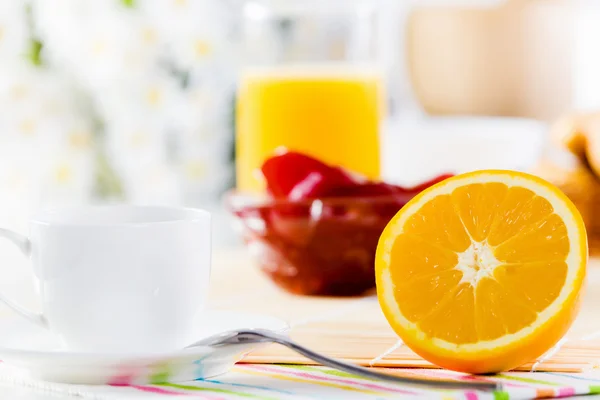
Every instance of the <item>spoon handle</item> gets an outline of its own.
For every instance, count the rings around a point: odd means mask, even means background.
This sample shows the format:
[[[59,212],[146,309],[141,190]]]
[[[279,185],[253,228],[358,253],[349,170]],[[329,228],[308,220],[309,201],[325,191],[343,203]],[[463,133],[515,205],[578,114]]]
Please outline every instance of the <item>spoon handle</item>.
[[[381,373],[371,369],[344,362],[322,355],[296,343],[285,336],[277,334],[273,332],[262,330],[250,330],[248,331],[240,331],[233,337],[228,337],[228,343],[273,342],[284,346],[322,365],[327,366],[345,372],[367,378],[408,385],[440,389],[460,389],[483,390],[487,391],[492,390],[498,391],[502,390],[501,384],[494,382],[475,381],[431,380],[433,379],[403,377],[394,375]]]

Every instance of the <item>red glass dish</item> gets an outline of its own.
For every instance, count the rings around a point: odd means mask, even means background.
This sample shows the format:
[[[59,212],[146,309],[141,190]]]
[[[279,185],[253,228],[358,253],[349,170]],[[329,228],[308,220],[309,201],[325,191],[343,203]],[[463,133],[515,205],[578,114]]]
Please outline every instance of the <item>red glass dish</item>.
[[[411,199],[415,193],[370,197],[341,197],[296,201],[250,197],[233,192],[226,197],[226,205],[235,218],[244,240],[263,271],[280,287],[294,294],[343,296],[358,295],[375,287],[374,260],[378,240],[387,223],[406,202]]]

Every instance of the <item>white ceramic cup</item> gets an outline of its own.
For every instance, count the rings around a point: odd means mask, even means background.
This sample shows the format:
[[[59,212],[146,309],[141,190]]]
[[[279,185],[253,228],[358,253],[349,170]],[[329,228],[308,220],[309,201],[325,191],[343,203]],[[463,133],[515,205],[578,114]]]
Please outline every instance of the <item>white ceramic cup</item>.
[[[179,349],[194,341],[194,328],[205,303],[210,274],[211,250],[210,214],[202,210],[179,208],[140,206],[107,206],[49,211],[45,211],[31,221],[29,239],[9,230],[0,230],[0,236],[11,240],[31,259],[42,302],[42,314],[28,311],[3,297],[0,299],[21,315],[59,335],[70,350],[92,352],[159,352]]]

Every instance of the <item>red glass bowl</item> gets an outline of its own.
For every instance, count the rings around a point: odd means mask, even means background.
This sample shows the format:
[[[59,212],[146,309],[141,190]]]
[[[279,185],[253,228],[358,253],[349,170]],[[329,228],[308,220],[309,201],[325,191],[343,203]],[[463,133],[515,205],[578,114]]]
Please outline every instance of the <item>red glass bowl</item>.
[[[249,249],[263,271],[281,288],[295,294],[345,296],[358,295],[375,287],[374,260],[378,240],[387,223],[412,196],[404,195],[388,196],[316,199],[296,202],[252,197],[231,191],[226,197],[226,206],[235,218],[236,225]]]

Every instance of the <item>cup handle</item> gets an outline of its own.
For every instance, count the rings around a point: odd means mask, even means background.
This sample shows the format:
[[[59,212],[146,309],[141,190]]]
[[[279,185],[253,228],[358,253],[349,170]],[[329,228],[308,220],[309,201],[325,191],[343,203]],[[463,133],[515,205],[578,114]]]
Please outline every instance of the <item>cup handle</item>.
[[[44,328],[48,328],[47,319],[40,313],[32,312],[10,300],[2,294],[0,292],[0,301],[4,303],[14,311],[35,324]],[[31,254],[32,246],[30,240],[26,237],[10,230],[0,228],[0,236],[7,239],[18,247],[25,256],[29,258]]]

